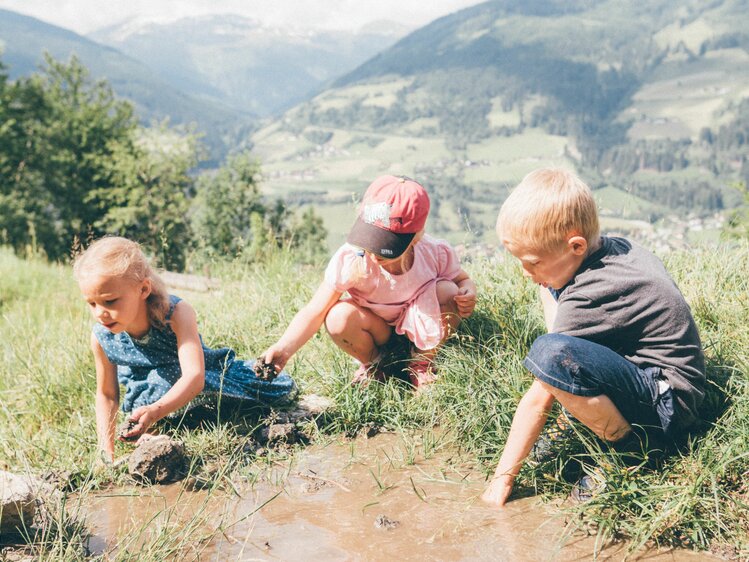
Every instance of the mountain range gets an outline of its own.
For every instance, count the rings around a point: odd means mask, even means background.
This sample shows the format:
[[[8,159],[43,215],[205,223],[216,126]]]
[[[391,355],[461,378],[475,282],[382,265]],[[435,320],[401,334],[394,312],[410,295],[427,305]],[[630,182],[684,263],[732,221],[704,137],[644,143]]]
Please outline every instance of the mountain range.
[[[406,35],[403,28],[389,23],[352,33],[314,33],[264,27],[254,20],[229,15],[186,19],[168,25],[130,21],[95,32],[87,38],[11,12],[0,11],[0,38],[12,77],[32,72],[44,48],[63,60],[75,51],[96,77],[106,77],[120,95],[133,100],[143,120],[168,116],[174,123],[197,121],[217,155],[248,146],[261,159],[265,192],[298,204],[317,204],[335,241],[350,226],[339,218],[352,215],[352,201],[376,175],[389,172],[409,175],[424,182],[434,196],[430,231],[447,236],[489,239],[497,206],[509,188],[535,167],[553,165],[574,168],[593,185],[609,230],[658,229],[668,217],[695,217],[702,221],[740,201],[732,185],[749,181],[749,0],[495,0],[452,13]]]
[[[652,0],[646,3],[633,0],[498,0],[477,5],[439,19],[414,32],[333,83],[331,87],[252,134],[254,150],[262,159],[267,185],[302,202],[319,202],[332,217],[351,208],[350,198],[381,172],[404,173],[428,183],[438,202],[431,229],[449,234],[469,230],[479,237],[490,234],[496,210],[509,188],[536,166],[555,165],[576,169],[595,187],[603,211],[610,212],[612,228],[625,231],[673,215],[706,217],[738,202],[732,184],[749,179],[749,32],[748,0]]]
[[[318,93],[322,85],[361,64],[405,35],[407,27],[390,22],[376,22],[355,32],[298,30],[264,26],[258,21],[235,15],[216,15],[183,19],[170,23],[143,23],[131,20],[99,30],[88,35],[90,39],[109,46],[145,63],[172,86],[195,97],[221,103],[240,111],[266,116],[288,108]]]
[[[89,37],[10,11],[0,9],[0,50],[11,79],[39,71],[45,50],[56,60],[68,61],[72,55],[77,56],[95,79],[106,79],[118,95],[133,102],[137,113],[144,123],[167,118],[173,124],[195,124],[209,150],[209,163],[218,163],[227,152],[243,146],[259,119],[317,93],[326,82],[355,67],[405,34],[406,28],[390,22],[371,25],[356,32],[305,32],[266,27],[253,20],[231,15],[187,18],[168,24],[131,20],[93,32]]]

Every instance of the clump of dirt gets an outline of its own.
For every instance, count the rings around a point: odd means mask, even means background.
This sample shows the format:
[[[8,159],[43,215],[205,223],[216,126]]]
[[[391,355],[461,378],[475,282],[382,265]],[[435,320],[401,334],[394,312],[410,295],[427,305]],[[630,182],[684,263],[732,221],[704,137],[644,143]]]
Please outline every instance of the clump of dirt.
[[[356,436],[363,439],[370,439],[376,436],[381,432],[381,428],[373,423],[370,422],[366,424],[357,432]]]
[[[271,447],[276,447],[280,445],[289,445],[297,443],[304,443],[308,441],[307,436],[293,423],[274,423],[260,428],[256,435],[257,442],[262,446]]]
[[[272,381],[279,375],[275,367],[272,363],[267,363],[263,357],[257,358],[253,368],[256,374],[258,379],[268,382]]]
[[[392,530],[400,525],[400,521],[390,519],[385,514],[381,514],[376,517],[374,524],[375,527],[387,530]]]
[[[119,424],[117,431],[117,438],[123,441],[131,442],[137,440],[141,435],[126,436],[137,425],[137,421],[129,420],[129,419]]]
[[[77,486],[80,480],[84,478],[82,475],[71,470],[51,470],[51,469],[44,472],[40,475],[40,479],[48,484],[52,485],[56,489],[62,491],[73,491]]]
[[[145,483],[157,483],[162,484],[176,481],[185,477],[187,463],[187,458],[182,443],[175,441],[163,434],[140,442],[128,459],[128,473],[136,479]]]

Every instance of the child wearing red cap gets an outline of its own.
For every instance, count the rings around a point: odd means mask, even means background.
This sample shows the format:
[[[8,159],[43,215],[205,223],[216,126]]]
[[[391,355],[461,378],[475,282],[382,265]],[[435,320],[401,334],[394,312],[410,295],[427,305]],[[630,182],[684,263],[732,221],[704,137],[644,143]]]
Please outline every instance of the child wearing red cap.
[[[416,388],[434,381],[433,359],[439,346],[463,318],[470,316],[476,304],[476,287],[460,265],[457,255],[448,243],[425,235],[424,229],[430,207],[429,196],[420,184],[408,178],[387,175],[377,178],[366,190],[358,217],[347,238],[331,259],[326,270],[324,280],[311,299],[296,315],[280,339],[265,352],[264,359],[280,370],[294,353],[314,335],[323,323],[336,344],[360,363],[352,381],[365,384],[372,378],[385,380],[383,353],[401,335],[409,340],[413,349],[407,372],[410,381]]]

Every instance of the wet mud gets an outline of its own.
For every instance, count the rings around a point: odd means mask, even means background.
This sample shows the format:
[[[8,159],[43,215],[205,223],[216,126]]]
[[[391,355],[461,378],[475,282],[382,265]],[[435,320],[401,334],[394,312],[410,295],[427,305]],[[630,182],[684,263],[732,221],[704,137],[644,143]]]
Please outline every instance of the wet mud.
[[[373,437],[312,446],[291,461],[273,464],[261,481],[252,486],[234,481],[232,492],[190,488],[181,483],[136,490],[122,489],[92,499],[87,508],[89,525],[93,534],[89,547],[95,553],[115,553],[120,536],[139,531],[148,520],[155,529],[165,520],[179,528],[191,527],[191,551],[182,555],[208,560],[289,560],[302,558],[312,560],[511,560],[590,560],[598,550],[600,560],[623,560],[627,555],[626,544],[607,545],[602,551],[595,537],[580,533],[565,537],[566,527],[554,506],[543,504],[538,498],[528,497],[512,501],[503,511],[487,507],[478,499],[486,484],[482,476],[453,452],[419,455],[396,434],[380,434]],[[656,562],[709,560],[710,554],[677,550],[643,552],[641,558]]]
[[[263,357],[258,357],[253,367],[258,379],[269,382],[273,381],[278,375],[275,366],[271,363],[267,363]]]

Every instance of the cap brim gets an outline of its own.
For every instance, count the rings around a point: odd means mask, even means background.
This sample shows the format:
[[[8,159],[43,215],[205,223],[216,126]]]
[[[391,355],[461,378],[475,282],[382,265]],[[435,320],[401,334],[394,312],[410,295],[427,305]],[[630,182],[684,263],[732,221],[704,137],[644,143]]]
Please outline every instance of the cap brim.
[[[395,233],[365,222],[359,217],[353,226],[347,238],[348,243],[361,248],[385,259],[391,259],[399,257],[405,252],[415,235],[415,233]]]

